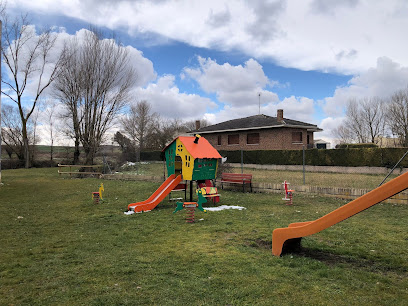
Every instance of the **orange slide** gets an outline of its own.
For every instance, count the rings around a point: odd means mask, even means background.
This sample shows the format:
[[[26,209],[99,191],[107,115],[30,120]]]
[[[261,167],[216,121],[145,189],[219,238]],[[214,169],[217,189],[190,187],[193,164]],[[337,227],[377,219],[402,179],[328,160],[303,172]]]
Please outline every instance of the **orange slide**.
[[[337,209],[322,217],[314,221],[294,223],[290,224],[288,228],[278,228],[273,231],[272,238],[272,253],[276,256],[280,256],[283,248],[289,247],[295,244],[299,244],[302,237],[308,236],[319,232],[352,216],[399,193],[408,188],[408,172],[407,172],[379,187]]]
[[[178,175],[177,178],[174,174],[169,176],[163,184],[146,200],[141,202],[129,204],[128,207],[128,211],[140,212],[145,211],[149,211],[155,208],[182,180],[182,175]]]

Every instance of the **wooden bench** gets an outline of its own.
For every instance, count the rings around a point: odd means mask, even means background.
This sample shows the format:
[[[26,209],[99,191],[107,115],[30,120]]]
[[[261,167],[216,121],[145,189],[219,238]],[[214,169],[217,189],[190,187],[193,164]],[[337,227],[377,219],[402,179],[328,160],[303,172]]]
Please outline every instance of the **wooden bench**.
[[[223,183],[237,184],[241,184],[243,187],[243,192],[245,192],[245,185],[249,184],[251,192],[252,192],[252,174],[229,173],[228,173],[222,173],[221,180],[221,186],[223,190]]]
[[[66,165],[58,164],[59,169],[58,170],[59,175],[64,174],[70,174],[68,175],[72,176],[72,174],[82,175],[86,174],[87,175],[95,175],[102,176],[102,172],[88,171],[83,171],[85,172],[78,171],[82,168],[90,168],[92,171],[94,167],[95,168],[100,168],[103,166],[101,165]],[[60,169],[67,169],[65,168],[69,168],[69,171],[60,171]],[[77,169],[77,171],[72,171],[72,168]]]

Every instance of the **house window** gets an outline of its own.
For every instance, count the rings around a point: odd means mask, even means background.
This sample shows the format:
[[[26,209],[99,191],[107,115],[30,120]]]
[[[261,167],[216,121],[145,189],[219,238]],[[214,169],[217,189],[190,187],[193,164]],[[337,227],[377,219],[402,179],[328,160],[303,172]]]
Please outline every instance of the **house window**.
[[[247,136],[247,144],[259,144],[260,140],[260,138],[259,133],[248,133]]]
[[[231,134],[233,135],[228,135],[228,145],[234,145],[239,144],[239,134]]]
[[[302,138],[302,134],[304,133],[300,132],[292,132],[292,143],[301,143],[303,142]]]
[[[217,140],[217,144],[219,147],[222,143],[222,136],[220,135],[218,135]]]

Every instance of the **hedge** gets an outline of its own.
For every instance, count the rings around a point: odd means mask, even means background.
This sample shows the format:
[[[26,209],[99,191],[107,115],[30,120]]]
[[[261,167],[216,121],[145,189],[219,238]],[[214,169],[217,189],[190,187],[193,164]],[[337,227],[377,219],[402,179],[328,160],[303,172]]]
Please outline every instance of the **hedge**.
[[[306,165],[321,166],[352,166],[393,167],[408,149],[406,148],[387,148],[370,147],[366,148],[351,148],[324,150],[320,149],[311,149],[305,150],[305,161]],[[303,150],[256,150],[254,151],[243,151],[244,164],[263,164],[286,165],[303,165]],[[146,151],[141,153],[141,161],[159,161],[163,160],[163,153],[160,151]],[[227,161],[231,163],[241,163],[241,151],[237,151],[218,151],[222,156],[228,158]],[[408,167],[408,156],[401,162],[400,167]]]
[[[372,143],[358,143],[356,144],[342,144],[336,145],[336,149],[356,148],[377,148],[378,146],[376,144]]]
[[[359,166],[386,167],[390,168],[394,166],[407,150],[407,148],[349,148],[347,149],[337,149],[331,150],[311,149],[305,150],[305,164],[315,166]],[[245,164],[263,164],[286,165],[303,165],[303,150],[256,150],[254,151],[243,151],[243,160]],[[221,156],[228,158],[227,161],[233,163],[241,163],[241,151],[220,151]],[[401,167],[408,167],[408,156],[398,165]]]
[[[142,151],[140,154],[140,160],[143,161],[162,161],[164,157],[164,153],[163,153],[160,151]]]

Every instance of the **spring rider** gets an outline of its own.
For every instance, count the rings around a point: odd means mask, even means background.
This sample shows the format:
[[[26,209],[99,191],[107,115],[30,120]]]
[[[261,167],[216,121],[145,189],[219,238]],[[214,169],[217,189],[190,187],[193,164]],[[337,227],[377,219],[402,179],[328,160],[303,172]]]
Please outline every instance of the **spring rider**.
[[[99,201],[102,200],[103,200],[102,193],[104,190],[103,182],[102,184],[101,182],[99,189],[99,191],[97,192],[92,192],[92,197],[94,204],[99,204]]]
[[[288,186],[290,183],[289,184],[286,180],[281,184],[284,185],[285,193],[285,198],[282,198],[282,200],[287,201],[286,205],[293,205],[293,194],[294,190],[289,189]]]
[[[202,207],[202,204],[206,203],[207,199],[203,196],[203,192],[200,188],[197,192],[198,198],[198,202],[177,202],[177,206],[174,212],[172,213],[175,213],[180,210],[184,209],[185,207],[187,212],[186,221],[188,223],[194,223],[195,221],[195,209],[197,208],[202,211],[205,212],[207,211]]]

